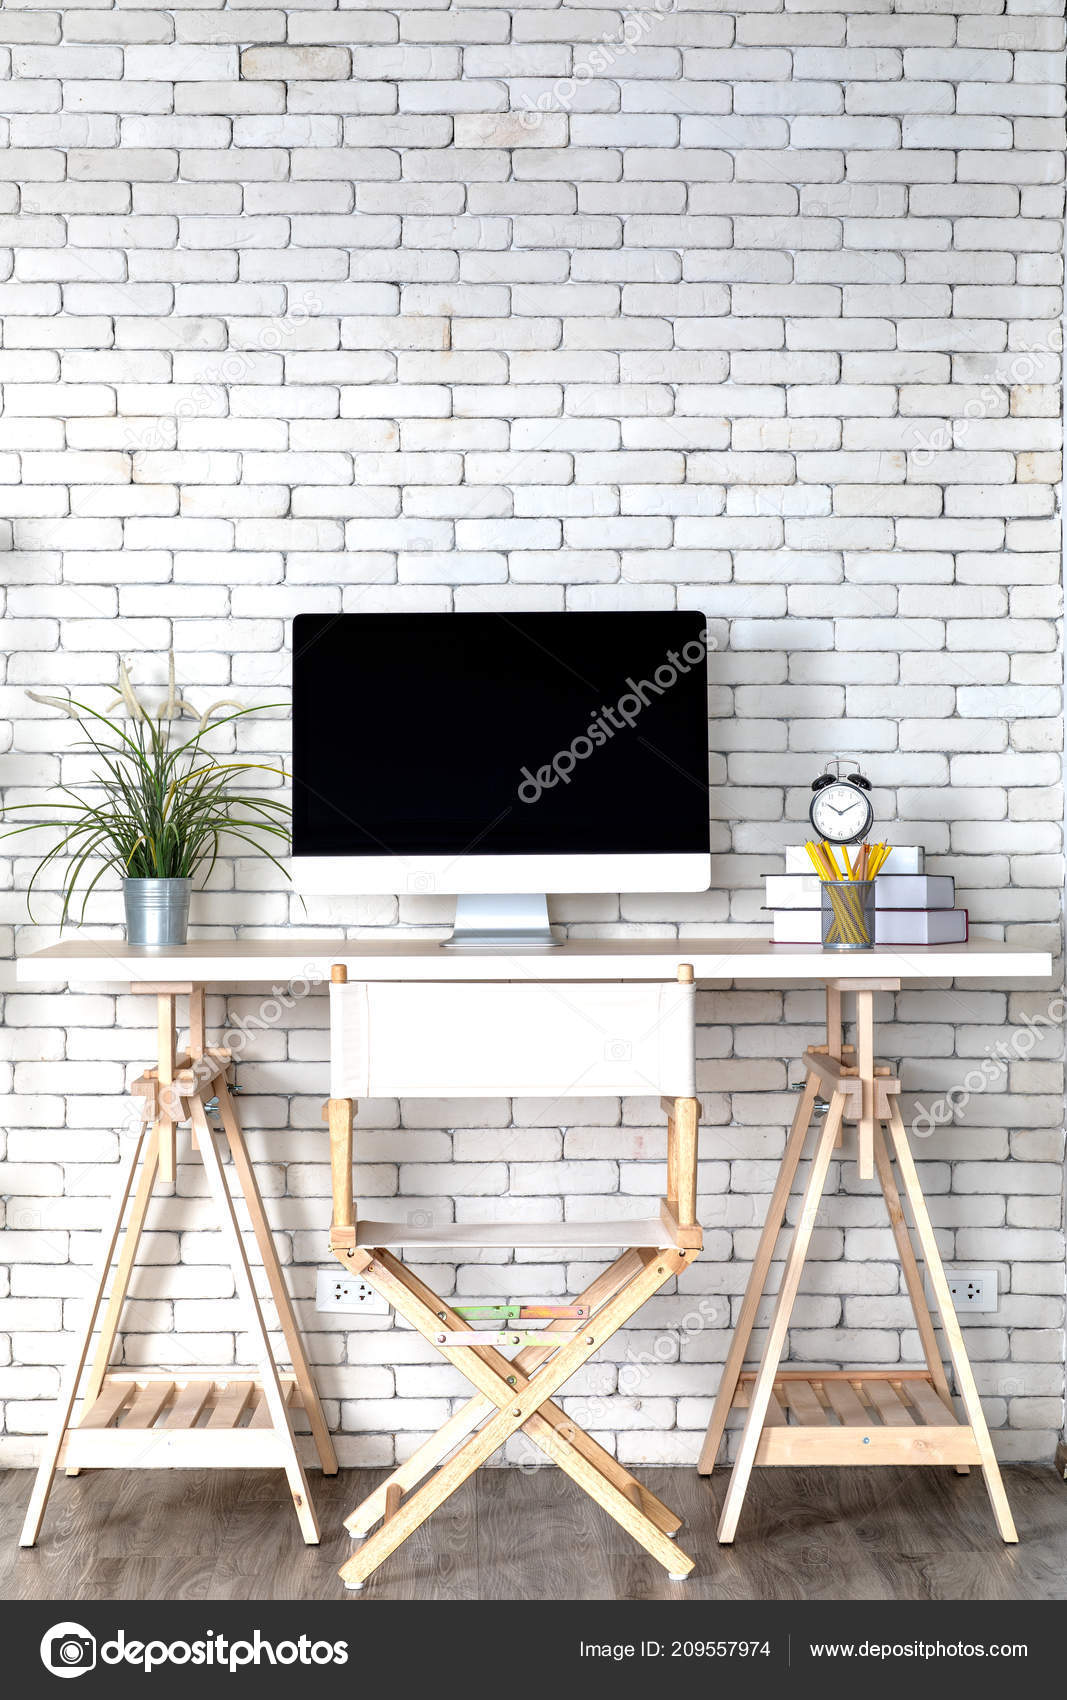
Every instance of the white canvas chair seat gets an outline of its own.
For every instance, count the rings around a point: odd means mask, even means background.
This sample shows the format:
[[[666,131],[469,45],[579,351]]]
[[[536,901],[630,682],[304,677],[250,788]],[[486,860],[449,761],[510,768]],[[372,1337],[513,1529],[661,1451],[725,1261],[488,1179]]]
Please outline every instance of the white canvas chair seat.
[[[332,1098],[668,1095],[694,1096],[694,985],[678,983],[409,983],[331,985],[331,1094]]]
[[[423,982],[350,984],[340,963],[331,974],[331,1097],[326,1112],[330,1127],[333,1210],[329,1249],[349,1274],[358,1273],[475,1385],[473,1396],[349,1516],[345,1525],[353,1535],[369,1537],[340,1571],[347,1587],[356,1588],[513,1434],[522,1431],[640,1542],[675,1580],[684,1580],[694,1563],[672,1540],[682,1522],[563,1411],[552,1396],[635,1312],[698,1254],[702,1241],[695,1214],[699,1104],[695,1092],[695,992],[692,967],[685,964],[671,983]],[[613,1223],[448,1223],[426,1230],[398,1222],[359,1221],[353,1193],[353,1110],[358,1098],[617,1097],[624,1095],[658,1096],[667,1112],[665,1193],[657,1217]],[[444,1246],[460,1256],[488,1247],[607,1245],[627,1249],[537,1335],[515,1334],[516,1356],[504,1356],[505,1334],[480,1332],[393,1255],[390,1247]],[[525,1315],[547,1316],[544,1306]]]

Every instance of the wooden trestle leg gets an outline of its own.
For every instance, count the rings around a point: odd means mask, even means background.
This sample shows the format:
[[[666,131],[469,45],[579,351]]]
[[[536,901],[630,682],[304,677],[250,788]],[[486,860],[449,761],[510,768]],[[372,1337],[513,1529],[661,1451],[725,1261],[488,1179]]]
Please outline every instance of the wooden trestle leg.
[[[202,987],[134,986],[157,995],[159,1048],[157,1062],[132,1087],[141,1109],[140,1126],[112,1214],[85,1325],[37,1471],[21,1537],[23,1547],[37,1541],[57,1467],[75,1476],[82,1468],[235,1467],[281,1468],[286,1472],[304,1539],[318,1541],[318,1525],[294,1438],[290,1407],[304,1408],[324,1473],[336,1473],[337,1463],[232,1097],[225,1082],[230,1053],[205,1047]],[[111,1369],[111,1358],[152,1196],[169,1169],[176,1127],[189,1121],[195,1150],[200,1156],[230,1256],[235,1285],[259,1359],[258,1378],[240,1371],[187,1373]],[[293,1368],[292,1376],[278,1371],[206,1108],[215,1098],[239,1188],[246,1204]],[[181,991],[190,995],[190,1053],[174,1055],[173,1002]],[[117,1248],[118,1258],[76,1424],[71,1420]]]
[[[1000,1535],[1008,1543],[1017,1536],[899,1107],[900,1082],[874,1060],[871,1019],[872,992],[885,983],[859,987],[858,1047],[851,1051],[840,1043],[840,987],[827,999],[828,1043],[806,1052],[807,1074],[751,1272],[698,1466],[703,1475],[713,1471],[731,1408],[744,1410],[745,1418],[718,1529],[720,1543],[734,1540],[753,1467],[773,1465],[949,1465],[961,1473],[980,1464]],[[781,1358],[832,1156],[846,1122],[856,1124],[860,1172],[868,1161],[880,1184],[924,1356],[925,1368],[830,1370],[782,1368]],[[819,1133],[758,1370],[742,1368],[759,1305],[766,1294],[772,1260],[820,1090],[829,1094],[828,1113]],[[958,1420],[894,1170],[894,1159],[929,1281],[966,1421]]]

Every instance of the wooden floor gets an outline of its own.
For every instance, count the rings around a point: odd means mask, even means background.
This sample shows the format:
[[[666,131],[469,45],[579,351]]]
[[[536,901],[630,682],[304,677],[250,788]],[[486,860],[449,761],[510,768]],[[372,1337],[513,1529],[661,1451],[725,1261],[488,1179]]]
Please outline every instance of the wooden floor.
[[[25,1470],[0,1476],[0,1597],[7,1599],[344,1599],[359,1605],[378,1599],[1003,1599],[1067,1599],[1067,1486],[1051,1467],[1012,1467],[1004,1473],[1022,1544],[1006,1548],[996,1536],[980,1474],[958,1479],[950,1470],[757,1470],[734,1548],[718,1548],[714,1533],[728,1474],[701,1479],[693,1469],[652,1469],[638,1472],[687,1522],[681,1543],[699,1562],[688,1583],[676,1584],[556,1468],[525,1473],[515,1468],[482,1470],[391,1558],[361,1593],[346,1593],[334,1572],[353,1549],[341,1519],[374,1486],[382,1471],[346,1471],[334,1479],[309,1476],[324,1534],[320,1548],[302,1545],[281,1473],[99,1472],[57,1480],[39,1548],[20,1552],[16,1544],[32,1477]]]

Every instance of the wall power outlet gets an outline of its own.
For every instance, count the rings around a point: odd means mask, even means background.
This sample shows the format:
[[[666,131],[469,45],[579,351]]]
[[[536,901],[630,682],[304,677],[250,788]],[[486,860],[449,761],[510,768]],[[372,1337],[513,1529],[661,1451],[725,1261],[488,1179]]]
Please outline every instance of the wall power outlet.
[[[958,1312],[996,1312],[999,1305],[997,1272],[993,1270],[961,1270],[947,1269],[946,1274],[955,1307]]]
[[[390,1308],[386,1300],[370,1285],[359,1276],[347,1276],[319,1270],[317,1274],[316,1295],[316,1311],[321,1312],[359,1312],[365,1314],[388,1314]]]

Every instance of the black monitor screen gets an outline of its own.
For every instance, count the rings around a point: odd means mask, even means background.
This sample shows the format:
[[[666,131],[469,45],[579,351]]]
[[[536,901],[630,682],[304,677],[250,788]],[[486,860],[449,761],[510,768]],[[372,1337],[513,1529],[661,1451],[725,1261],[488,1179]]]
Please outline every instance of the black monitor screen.
[[[619,613],[298,615],[293,632],[293,850],[303,856],[482,854],[676,853],[709,851],[706,639],[703,615],[685,612]]]

